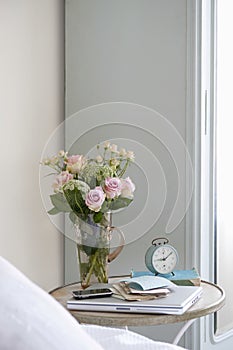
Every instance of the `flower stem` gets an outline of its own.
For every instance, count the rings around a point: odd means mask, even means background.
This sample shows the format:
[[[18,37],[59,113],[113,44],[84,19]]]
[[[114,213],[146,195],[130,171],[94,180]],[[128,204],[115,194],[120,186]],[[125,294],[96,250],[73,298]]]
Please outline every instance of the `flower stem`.
[[[118,176],[121,177],[123,176],[126,171],[127,168],[129,164],[129,161],[128,158],[122,170]]]
[[[87,285],[89,285],[90,280],[92,272],[93,272],[94,266],[97,258],[98,252],[98,250],[97,250],[94,255],[93,259],[92,264],[89,271],[87,275],[86,284]]]

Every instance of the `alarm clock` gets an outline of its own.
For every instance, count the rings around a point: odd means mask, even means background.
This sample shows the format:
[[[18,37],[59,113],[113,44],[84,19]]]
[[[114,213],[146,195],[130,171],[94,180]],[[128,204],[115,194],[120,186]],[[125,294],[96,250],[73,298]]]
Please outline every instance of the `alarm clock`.
[[[175,248],[169,244],[168,245],[169,241],[167,238],[157,238],[152,241],[152,244],[147,251],[145,257],[145,263],[147,267],[152,273],[159,274],[171,274],[178,262],[178,254]]]

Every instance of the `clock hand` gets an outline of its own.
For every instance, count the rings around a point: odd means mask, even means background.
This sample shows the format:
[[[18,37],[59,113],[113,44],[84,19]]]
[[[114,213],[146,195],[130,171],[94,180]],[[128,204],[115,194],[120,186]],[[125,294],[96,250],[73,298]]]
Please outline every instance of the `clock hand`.
[[[166,258],[163,259],[166,260],[172,253],[171,251]]]
[[[171,251],[166,257],[157,259],[154,261],[165,261],[172,253]]]

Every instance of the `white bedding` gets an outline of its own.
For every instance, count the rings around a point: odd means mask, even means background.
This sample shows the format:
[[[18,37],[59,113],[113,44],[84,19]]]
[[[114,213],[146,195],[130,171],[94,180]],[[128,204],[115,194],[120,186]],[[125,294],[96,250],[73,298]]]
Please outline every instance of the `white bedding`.
[[[0,256],[0,350],[71,350],[75,349],[86,350],[116,350],[128,350],[132,349],[137,350],[146,350],[181,349],[178,347],[163,343],[156,342],[132,332],[121,329],[117,329],[94,326],[88,326],[80,325],[55,299],[32,282],[17,269]]]
[[[171,344],[160,342],[154,341],[150,339],[133,332],[123,329],[119,329],[106,327],[102,327],[93,325],[82,325],[86,332],[100,344],[101,344],[104,349],[111,350],[168,350],[172,350],[185,349]]]

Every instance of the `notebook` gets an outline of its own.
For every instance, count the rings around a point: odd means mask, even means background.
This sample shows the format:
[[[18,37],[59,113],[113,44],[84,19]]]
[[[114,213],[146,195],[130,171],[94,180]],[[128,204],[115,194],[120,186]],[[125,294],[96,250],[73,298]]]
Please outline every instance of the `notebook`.
[[[112,297],[81,300],[71,299],[67,301],[67,308],[71,310],[87,311],[116,312],[134,313],[165,314],[180,315],[189,309],[192,305],[198,301],[201,295],[202,291],[202,287],[178,286],[171,290],[171,291],[166,297],[147,301],[130,301],[120,300],[116,298]]]

